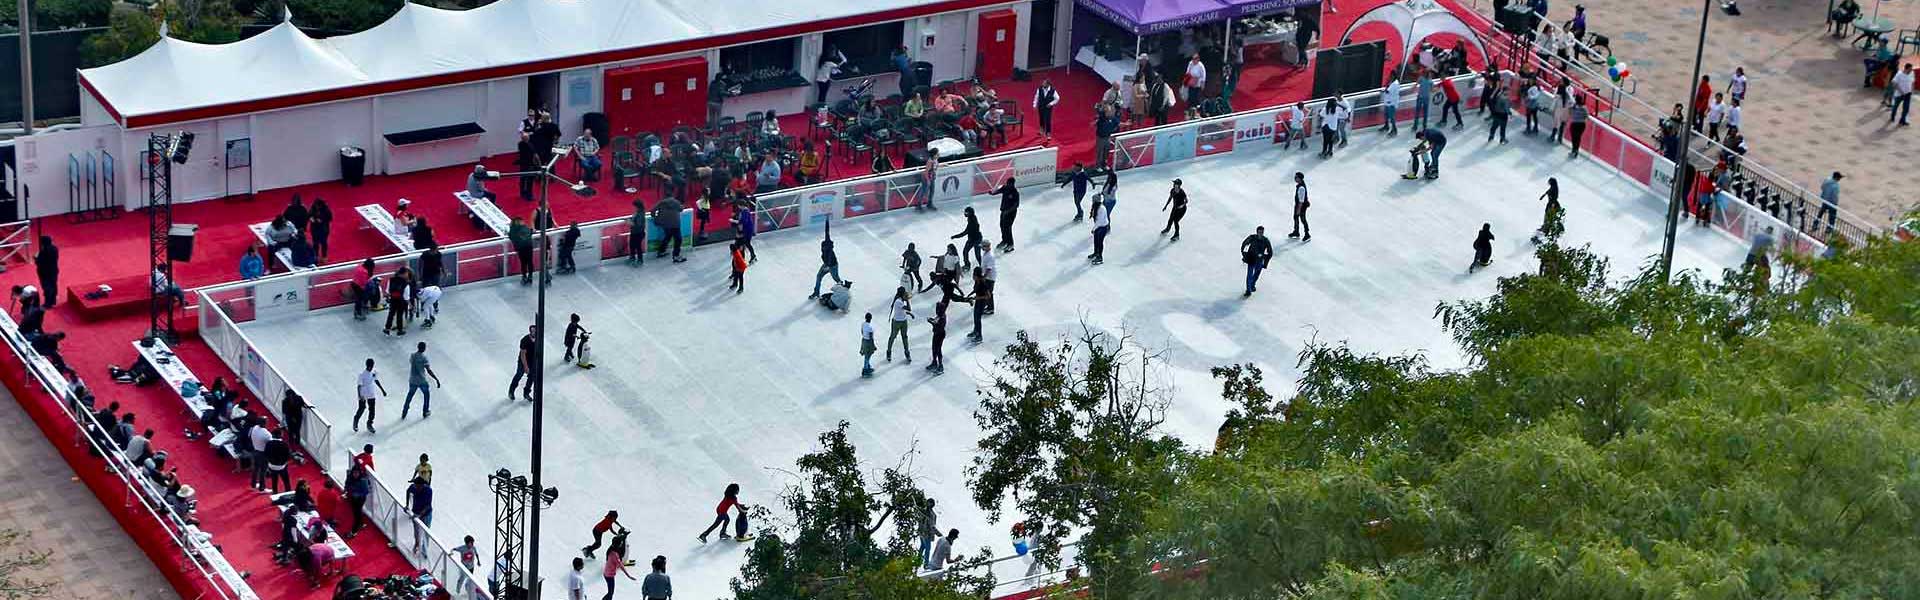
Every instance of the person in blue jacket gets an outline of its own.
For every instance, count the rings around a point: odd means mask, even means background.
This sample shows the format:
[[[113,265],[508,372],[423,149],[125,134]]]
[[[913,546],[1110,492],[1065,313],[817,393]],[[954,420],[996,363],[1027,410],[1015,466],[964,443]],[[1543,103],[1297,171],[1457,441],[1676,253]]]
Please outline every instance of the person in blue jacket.
[[[757,232],[755,210],[756,204],[753,196],[741,196],[736,202],[736,213],[733,222],[737,229],[736,235],[749,256],[749,263],[757,262],[757,251],[753,248],[752,241]]]
[[[262,277],[265,273],[265,267],[264,262],[256,247],[249,246],[241,258],[239,264],[239,275],[244,280],[250,280]]]

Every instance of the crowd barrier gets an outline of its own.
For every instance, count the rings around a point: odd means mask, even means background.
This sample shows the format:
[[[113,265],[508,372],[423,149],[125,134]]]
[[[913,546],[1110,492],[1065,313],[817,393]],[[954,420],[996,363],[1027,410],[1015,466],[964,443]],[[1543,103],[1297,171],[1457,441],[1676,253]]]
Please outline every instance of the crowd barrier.
[[[76,387],[50,361],[33,350],[10,315],[0,310],[0,335],[16,356],[22,360],[26,372],[54,402],[66,419],[62,424],[73,424],[77,444],[86,444],[93,454],[103,457],[111,473],[124,485],[128,509],[137,503],[139,510],[133,514],[145,514],[164,533],[192,569],[206,584],[201,588],[227,600],[257,600],[257,596],[240,573],[227,560],[208,534],[179,516],[165,501],[165,494],[146,477],[141,466],[132,463],[112,443],[93,433],[109,431],[114,424],[103,424],[96,421],[89,406],[75,393]],[[23,404],[30,400],[21,398]]]
[[[756,232],[816,228],[832,222],[908,208],[924,202],[945,203],[988,194],[1010,179],[1019,187],[1054,184],[1058,149],[1047,147],[1021,150],[942,165],[930,178],[924,169],[906,170],[784,190],[757,197]],[[237,324],[351,305],[350,283],[359,263],[345,263],[258,279],[195,289],[202,338],[283,423],[278,400],[293,387]],[[427,526],[405,510],[404,485],[398,495],[376,473],[374,491],[367,504],[368,516],[413,566],[431,573],[454,598],[491,599],[480,577],[467,570]],[[521,274],[522,268],[505,238],[497,237],[441,247],[442,287],[452,287]],[[580,224],[582,234],[574,250],[576,268],[585,269],[626,258],[632,249],[632,218],[619,217]],[[308,404],[300,439],[303,446],[336,482],[344,481],[344,469],[335,469],[331,423]],[[406,265],[418,272],[421,252],[374,257],[375,273],[383,277]]]
[[[920,578],[937,578],[952,574],[985,574],[992,577],[993,585],[986,597],[996,600],[1021,600],[1045,596],[1050,586],[1067,583],[1083,568],[1079,561],[1077,541],[1064,544],[1061,550],[1061,568],[1050,569],[1027,556],[1016,553],[999,556],[982,561],[917,573]]]
[[[34,241],[31,235],[31,221],[24,220],[8,223],[0,224],[0,269],[4,269],[6,265],[17,261],[26,263],[28,251],[34,246]],[[57,293],[49,289],[48,293]]]

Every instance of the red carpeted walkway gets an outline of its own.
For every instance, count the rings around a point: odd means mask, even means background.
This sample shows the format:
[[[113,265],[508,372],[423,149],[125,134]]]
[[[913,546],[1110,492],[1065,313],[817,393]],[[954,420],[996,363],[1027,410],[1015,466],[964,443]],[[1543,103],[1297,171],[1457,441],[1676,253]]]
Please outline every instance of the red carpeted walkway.
[[[114,384],[105,374],[108,364],[129,365],[136,357],[130,343],[147,329],[144,315],[93,321],[78,320],[64,304],[49,315],[46,330],[70,333],[62,353],[95,391],[101,403],[118,402],[156,432],[156,446],[170,451],[184,481],[199,490],[201,519],[238,569],[252,573],[250,582],[263,598],[325,599],[331,586],[311,591],[296,569],[272,565],[268,546],[279,538],[278,521],[265,496],[248,490],[248,477],[201,442],[184,439],[183,431],[198,430],[174,392],[161,386],[138,388]],[[464,188],[469,166],[457,166],[395,176],[370,176],[361,187],[324,183],[262,192],[250,199],[216,200],[175,205],[175,222],[200,225],[192,261],[176,263],[176,281],[188,288],[237,280],[238,256],[257,241],[246,225],[269,220],[282,211],[291,195],[326,199],[335,215],[330,262],[352,261],[393,252],[383,237],[364,227],[353,206],[377,202],[391,208],[398,197],[411,199],[415,213],[428,218],[443,245],[490,236],[458,216],[453,192]],[[129,212],[114,220],[78,224],[58,216],[37,221],[38,234],[52,236],[62,249],[62,287],[140,275],[147,271],[146,216]],[[1040,78],[1050,78],[1063,97],[1055,113],[1054,143],[1061,149],[1060,165],[1092,161],[1092,107],[1108,86],[1085,68],[1039,71],[1031,81],[993,84],[1001,97],[1020,101],[1027,124],[999,150],[1039,145],[1042,140],[1029,103]],[[1240,83],[1232,105],[1240,109],[1304,100],[1310,88],[1311,70],[1282,66],[1251,67]],[[631,213],[636,197],[651,205],[658,194],[649,188],[635,195],[612,189],[610,178],[602,178],[595,197],[583,198],[555,189],[552,199],[558,222],[587,221]],[[409,570],[404,560],[375,530],[351,542],[359,556],[350,563],[353,573],[382,575]],[[192,331],[191,318],[182,318],[184,339],[175,349],[201,380],[238,380]],[[119,505],[115,481],[82,452],[73,460],[77,471],[112,508]],[[19,377],[7,377],[16,395],[36,416],[58,415],[43,394],[22,389]],[[525,217],[533,205],[518,199],[511,181],[491,184],[507,214]],[[845,162],[835,158],[830,172],[836,179],[866,174],[868,165]],[[0,285],[35,283],[32,268],[14,268],[0,275]],[[151,518],[137,517],[122,521],[138,537],[153,537]],[[311,465],[296,467],[293,477],[310,481],[317,490],[324,477]],[[806,132],[805,115],[783,117],[784,131]],[[485,161],[492,168],[510,168],[510,157],[500,156]],[[162,558],[162,570],[180,570]]]

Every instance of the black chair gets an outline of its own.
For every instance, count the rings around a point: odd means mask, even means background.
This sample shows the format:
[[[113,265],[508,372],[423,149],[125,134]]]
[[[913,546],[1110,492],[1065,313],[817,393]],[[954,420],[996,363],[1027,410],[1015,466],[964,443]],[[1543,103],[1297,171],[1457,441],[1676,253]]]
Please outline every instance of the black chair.
[[[1024,134],[1024,120],[1021,106],[1016,102],[1012,100],[1000,100],[999,105],[1003,109],[1002,124],[1002,136],[1005,137],[1004,130],[1009,127],[1018,128],[1023,136]]]

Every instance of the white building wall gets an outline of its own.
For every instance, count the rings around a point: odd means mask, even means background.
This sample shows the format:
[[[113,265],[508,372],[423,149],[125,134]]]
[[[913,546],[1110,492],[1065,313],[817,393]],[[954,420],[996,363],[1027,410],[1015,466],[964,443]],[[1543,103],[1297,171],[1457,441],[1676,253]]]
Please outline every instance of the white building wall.
[[[81,124],[87,127],[105,125],[116,123],[112,117],[92,94],[82,87],[79,92],[81,116]]]
[[[600,112],[603,103],[602,90],[603,83],[602,70],[600,66],[564,71],[560,76],[560,102],[555,114],[555,118],[567,140],[579,135],[582,129],[582,117],[589,112]]]
[[[373,136],[373,99],[360,99],[256,114],[252,126],[254,177],[256,191],[324,181],[340,179],[339,149],[344,146],[356,146],[375,153],[378,143]]]
[[[126,166],[134,161],[122,152],[120,141],[121,133],[117,124],[55,131],[47,131],[16,139],[16,173],[30,195],[26,206],[27,216],[33,218],[70,212],[68,155],[94,153],[96,161],[101,161],[100,154],[104,151],[112,154],[116,162],[118,194],[124,197],[124,191],[136,182],[128,176],[133,172]]]

